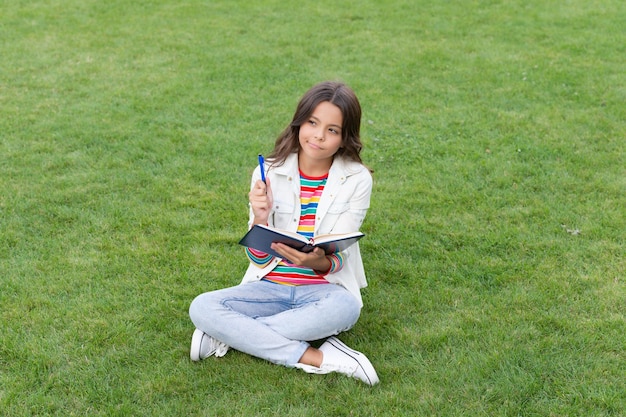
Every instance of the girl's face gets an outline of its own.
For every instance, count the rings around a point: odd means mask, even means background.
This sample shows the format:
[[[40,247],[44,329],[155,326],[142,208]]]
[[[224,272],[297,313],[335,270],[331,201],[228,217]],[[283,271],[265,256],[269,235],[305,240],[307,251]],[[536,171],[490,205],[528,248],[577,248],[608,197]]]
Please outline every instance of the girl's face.
[[[327,164],[329,168],[334,155],[342,145],[342,132],[343,116],[341,110],[336,106],[328,101],[324,101],[317,105],[306,122],[301,125],[299,130],[300,158],[304,158],[308,163],[322,163]]]

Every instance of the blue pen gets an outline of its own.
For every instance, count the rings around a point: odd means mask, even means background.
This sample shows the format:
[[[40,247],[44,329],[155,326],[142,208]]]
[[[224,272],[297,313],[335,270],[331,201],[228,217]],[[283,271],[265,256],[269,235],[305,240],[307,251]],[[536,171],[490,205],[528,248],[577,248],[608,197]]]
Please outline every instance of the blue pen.
[[[265,184],[266,180],[264,164],[264,158],[262,154],[258,154],[258,158],[260,169],[261,177],[261,179]]]

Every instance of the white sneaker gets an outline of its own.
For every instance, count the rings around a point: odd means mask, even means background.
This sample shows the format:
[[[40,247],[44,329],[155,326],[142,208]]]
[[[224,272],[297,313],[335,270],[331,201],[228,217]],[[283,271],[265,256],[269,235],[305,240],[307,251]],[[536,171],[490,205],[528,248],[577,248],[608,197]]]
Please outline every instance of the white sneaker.
[[[190,357],[192,361],[198,361],[213,355],[217,357],[221,357],[225,355],[230,347],[212,337],[207,335],[199,329],[195,329],[192,337],[190,353]]]
[[[342,373],[360,380],[369,385],[374,385],[379,383],[379,379],[373,366],[365,355],[348,347],[335,337],[331,337],[318,349],[323,352],[323,360],[320,368],[317,367],[298,363],[295,367],[308,373],[325,374],[332,372]]]

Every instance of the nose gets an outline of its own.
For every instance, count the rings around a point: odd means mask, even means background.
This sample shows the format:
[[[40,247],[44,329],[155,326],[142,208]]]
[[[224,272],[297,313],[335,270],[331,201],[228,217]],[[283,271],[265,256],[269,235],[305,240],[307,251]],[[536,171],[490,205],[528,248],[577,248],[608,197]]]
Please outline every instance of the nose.
[[[325,130],[324,128],[320,128],[317,132],[316,130],[315,137],[316,139],[321,140],[323,141],[325,138]]]

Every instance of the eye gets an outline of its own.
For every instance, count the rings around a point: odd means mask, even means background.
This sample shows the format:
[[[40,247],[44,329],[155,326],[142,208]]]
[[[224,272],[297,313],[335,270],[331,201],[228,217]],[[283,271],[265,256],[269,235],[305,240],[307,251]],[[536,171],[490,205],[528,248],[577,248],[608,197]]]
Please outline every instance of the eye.
[[[309,124],[315,126],[313,125],[317,125],[316,124],[315,120],[310,119],[308,122]]]
[[[334,128],[330,128],[329,131],[334,134],[339,134],[339,131],[338,130]]]

